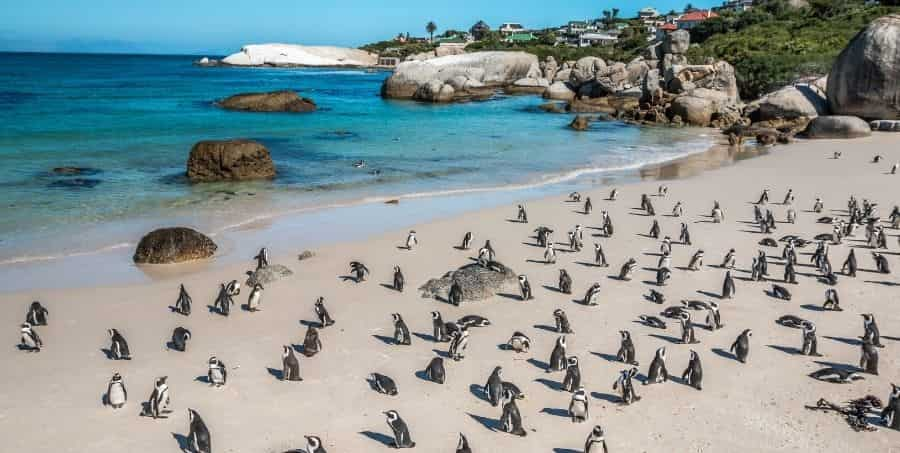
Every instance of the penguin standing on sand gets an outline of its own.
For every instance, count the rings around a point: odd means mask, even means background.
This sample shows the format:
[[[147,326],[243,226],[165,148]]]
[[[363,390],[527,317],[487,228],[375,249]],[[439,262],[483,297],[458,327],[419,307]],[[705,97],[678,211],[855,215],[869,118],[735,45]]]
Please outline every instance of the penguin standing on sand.
[[[528,223],[528,220],[526,211],[523,205],[519,204],[518,207],[517,220],[521,223]]]
[[[869,374],[878,375],[878,367],[879,355],[877,349],[871,340],[871,337],[864,337],[861,346],[860,369]]]
[[[409,429],[406,423],[400,416],[396,410],[390,410],[383,413],[387,416],[386,417],[388,426],[391,428],[394,436],[394,447],[398,449],[403,448],[413,448],[417,445],[411,438]]]
[[[316,301],[314,306],[314,310],[319,321],[320,328],[328,327],[334,324],[336,322],[331,317],[324,304],[325,298],[320,296]]]
[[[677,218],[678,217],[682,217],[684,212],[683,204],[681,201],[677,201],[673,208],[672,215],[672,216]]]
[[[400,345],[411,345],[411,339],[409,330],[402,317],[399,313],[392,314],[394,326],[394,332],[393,337],[395,344]]]
[[[672,251],[671,243],[671,239],[669,236],[665,236],[663,240],[660,245],[660,253],[663,255],[670,255]]]
[[[315,326],[309,325],[304,339],[302,352],[306,357],[311,357],[318,353],[322,350],[322,343],[318,331]]]
[[[734,269],[736,262],[736,251],[732,247],[725,256],[722,263],[721,267],[727,269]]]
[[[891,383],[892,389],[890,397],[889,395],[889,400],[881,414],[882,422],[888,427],[896,430],[900,430],[900,387]]]
[[[46,326],[48,322],[48,316],[49,312],[38,300],[31,303],[27,313],[25,322],[33,326]]]
[[[837,290],[833,288],[826,289],[825,298],[826,299],[823,305],[823,310],[834,311],[843,311],[840,305],[839,296]]]
[[[745,364],[750,351],[750,338],[752,335],[751,329],[746,329],[740,334],[730,348],[730,352],[734,353],[738,361]]]
[[[793,262],[789,260],[785,263],[784,274],[784,283],[796,284],[798,283],[796,277],[796,271]]]
[[[636,393],[633,383],[633,378],[638,374],[638,370],[635,366],[630,369],[621,371],[618,379],[613,384],[613,390],[619,390],[623,404],[629,405],[641,399]]]
[[[657,264],[657,269],[664,268],[670,268],[671,266],[671,256],[670,254],[666,254],[661,256],[660,257]]]
[[[573,356],[567,359],[566,374],[563,383],[563,388],[569,392],[573,392],[581,387],[581,376],[579,364],[577,357]]]
[[[431,381],[442,385],[445,381],[445,371],[443,359],[440,357],[434,357],[429,363],[425,370],[425,375],[427,379]]]
[[[758,253],[758,257],[757,262],[758,260],[759,271],[761,279],[765,276],[769,275],[768,270],[768,262],[766,253],[761,249]]]
[[[886,274],[890,274],[890,269],[889,264],[886,258],[883,254],[876,252],[872,252],[873,258],[876,264],[876,268],[879,273]]]
[[[723,223],[725,220],[725,215],[723,210],[717,203],[711,213],[714,223]]]
[[[156,379],[154,384],[154,388],[142,413],[143,416],[149,416],[155,419],[160,417],[165,413],[171,412],[168,409],[170,404],[169,389],[167,382],[167,375]]]
[[[209,384],[216,387],[221,387],[225,385],[227,381],[227,369],[225,364],[215,356],[212,356],[208,361],[208,372],[207,376]]]
[[[109,355],[112,360],[131,360],[131,357],[129,347],[123,335],[116,329],[108,329],[108,333],[110,337],[111,344],[109,350]]]
[[[283,346],[282,361],[282,373],[281,377],[282,381],[301,381],[303,380],[300,374],[300,368],[299,361],[295,355],[292,347],[286,345]]]
[[[580,387],[573,393],[569,407],[569,413],[573,423],[580,423],[586,421],[589,417],[589,398],[587,393],[583,387]]]
[[[455,453],[472,453],[469,443],[466,437],[461,433],[459,433],[459,437]]]
[[[416,233],[414,230],[410,230],[407,237],[406,244],[406,249],[411,251],[418,243],[417,236],[416,238]]]
[[[593,208],[592,204],[591,199],[590,197],[586,197],[586,198],[583,211],[585,215],[587,215],[591,214]]]
[[[598,242],[594,244],[595,251],[594,264],[601,267],[608,267],[608,264],[606,260],[605,254],[602,247]]]
[[[461,286],[457,280],[453,280],[450,287],[448,294],[448,302],[455,306],[459,307],[463,299],[463,292]]]
[[[307,441],[306,453],[328,453],[322,445],[322,441],[319,437],[315,436],[304,436]]]
[[[514,393],[508,389],[503,392],[503,408],[500,420],[501,430],[508,433],[523,437],[527,434],[522,424],[521,415],[515,401],[516,399]]]
[[[803,342],[801,350],[803,355],[819,357],[822,355],[817,352],[817,342],[816,327],[814,323],[810,321],[804,321],[802,325],[802,334]]]
[[[188,444],[194,453],[211,453],[211,438],[210,433],[205,423],[196,411],[192,409],[188,409],[189,417],[189,427]]]
[[[554,247],[553,243],[548,243],[544,253],[544,260],[546,264],[555,264],[557,257]]]
[[[554,348],[551,353],[548,367],[546,372],[563,371],[566,366],[566,341],[565,336],[559,336],[556,341]]]
[[[629,332],[624,330],[619,332],[621,337],[620,346],[616,356],[618,360],[624,363],[636,366],[639,364],[635,359],[635,348]]]
[[[649,233],[649,237],[654,239],[658,239],[660,234],[660,227],[657,220],[655,219],[654,219],[651,227]]]
[[[558,290],[564,294],[571,294],[572,290],[572,280],[568,272],[564,269],[560,269],[559,273]]]
[[[469,338],[469,332],[467,328],[461,328],[460,330],[456,330],[451,333],[451,339],[448,354],[453,361],[459,361],[465,358],[464,353],[467,347]]]
[[[460,248],[463,250],[469,250],[471,246],[471,244],[473,240],[473,233],[471,232],[466,232],[461,243]]]
[[[649,367],[647,378],[644,382],[644,385],[656,384],[668,381],[668,374],[665,363],[666,349],[664,346],[656,350],[655,356]]]
[[[114,409],[118,409],[124,406],[127,401],[127,391],[125,387],[123,379],[119,373],[114,373],[109,383],[106,396],[106,404]]]
[[[872,344],[880,348],[884,347],[880,341],[880,333],[875,318],[873,314],[869,313],[870,314],[860,314],[863,318],[864,324],[864,334],[862,338],[867,338],[871,339]]]
[[[688,227],[687,223],[681,223],[681,229],[680,233],[679,240],[683,245],[692,245],[690,233]]]
[[[818,196],[815,200],[813,208],[813,212],[817,213],[821,213],[824,209],[824,205],[821,198]]]
[[[597,305],[597,299],[600,293],[600,284],[595,282],[587,291],[583,299],[582,300],[582,304],[590,306]]]
[[[696,271],[700,270],[703,264],[704,251],[701,249],[696,252],[692,257],[687,268],[692,271]]]
[[[681,340],[683,344],[695,344],[700,342],[695,338],[695,333],[690,313],[688,312],[682,312],[679,318],[682,330]]]
[[[634,272],[637,267],[637,261],[633,258],[631,258],[621,267],[619,275],[619,279],[625,281],[630,281],[632,276]]]
[[[596,425],[586,439],[584,449],[584,453],[608,453],[607,446],[605,440],[605,433],[600,425]]]
[[[191,337],[191,333],[188,329],[179,326],[174,329],[172,335],[170,344],[171,348],[177,351],[184,352],[188,341]]]
[[[789,189],[785,196],[782,204],[784,205],[788,205],[792,204],[795,198],[792,189]]]
[[[183,284],[180,284],[179,295],[173,308],[175,312],[187,316],[189,316],[191,312],[192,299],[186,290]]]
[[[360,283],[365,281],[368,274],[370,273],[368,268],[362,263],[358,261],[351,261],[350,264],[350,269],[353,279],[356,283]]]
[[[249,296],[248,297],[248,302],[247,307],[248,311],[253,312],[259,311],[261,309],[260,307],[263,288],[264,287],[258,282],[254,284]]]
[[[857,267],[858,269],[857,262],[855,255],[855,249],[851,249],[849,254],[842,267],[842,272],[846,275],[852,277],[856,277]]]
[[[525,275],[519,275],[518,278],[521,300],[525,301],[533,299],[532,291],[530,283]]]
[[[405,283],[405,279],[403,274],[399,266],[394,266],[393,283],[393,289],[399,292],[403,292],[404,287]]]
[[[569,321],[565,312],[561,309],[555,309],[553,313],[556,328],[555,331],[561,334],[570,334],[574,333],[570,325]]]
[[[671,278],[671,271],[666,267],[662,267],[657,270],[656,277],[656,282],[657,286],[665,286],[667,281],[667,280]]]
[[[736,290],[735,283],[730,271],[727,271],[724,280],[723,284],[722,297],[724,299],[731,299],[735,296]]]
[[[529,337],[527,337],[523,332],[515,331],[507,343],[507,347],[512,350],[518,353],[523,353],[529,351],[531,342]]]
[[[769,200],[769,189],[765,188],[761,194],[759,199],[756,204],[761,205],[766,204]]]
[[[686,384],[698,390],[702,390],[702,379],[703,375],[702,366],[698,355],[695,350],[690,350],[690,356],[689,363],[682,375],[682,378]]]
[[[268,267],[269,263],[268,251],[264,246],[254,258],[257,262],[257,271],[263,268]]]
[[[614,232],[613,224],[609,215],[607,211],[603,211],[603,222],[601,228],[601,232],[607,237],[612,237]]]
[[[19,347],[21,349],[30,352],[39,352],[43,346],[43,342],[38,334],[29,323],[23,323],[20,330],[21,336]]]
[[[436,342],[445,342],[449,341],[449,337],[447,329],[445,324],[439,311],[431,312],[432,316],[433,330],[433,340]]]
[[[708,305],[706,321],[707,326],[712,330],[718,330],[725,326],[721,321],[721,317],[719,309],[719,305],[715,302],[710,302]]]
[[[502,372],[502,368],[496,365],[483,388],[483,391],[491,405],[495,407],[499,406],[501,402],[503,389]]]
[[[233,281],[226,284],[221,284],[219,293],[214,303],[214,306],[222,316],[229,316],[231,307],[234,304],[232,291],[229,288],[235,288],[239,293],[239,286],[233,285],[237,281]]]

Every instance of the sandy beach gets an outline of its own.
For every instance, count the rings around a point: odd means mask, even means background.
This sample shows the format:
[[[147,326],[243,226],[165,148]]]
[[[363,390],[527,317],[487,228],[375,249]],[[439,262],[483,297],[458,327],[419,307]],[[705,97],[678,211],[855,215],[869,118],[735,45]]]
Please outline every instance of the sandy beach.
[[[475,452],[580,452],[593,425],[603,426],[611,452],[832,451],[900,452],[900,433],[883,427],[876,432],[854,432],[840,416],[804,409],[821,398],[838,403],[872,394],[885,401],[900,372],[900,315],[890,306],[899,296],[900,277],[876,273],[863,230],[829,249],[831,262],[837,269],[854,246],[861,269],[856,279],[842,276],[836,286],[844,312],[821,311],[827,285],[819,282],[808,258],[815,244],[799,250],[799,285],[789,285],[794,300],[785,303],[766,294],[773,282],[749,282],[750,261],[761,248],[768,253],[770,278],[780,282],[783,271],[780,249],[758,246],[762,237],[753,221],[753,205],[763,188],[771,189],[771,208],[778,223],[772,238],[793,234],[808,240],[833,228],[815,221],[822,216],[844,216],[850,195],[876,203],[883,221],[896,204],[900,178],[889,170],[900,158],[897,134],[875,133],[872,137],[845,141],[818,140],[771,148],[766,155],[704,173],[646,175],[673,180],[636,182],[620,186],[617,201],[605,200],[612,188],[603,184],[581,194],[592,198],[595,212],[584,216],[579,205],[557,197],[526,202],[530,224],[515,223],[516,203],[413,226],[420,243],[413,251],[402,250],[408,228],[315,249],[316,257],[298,262],[299,249],[272,248],[272,263],[287,265],[295,274],[267,286],[259,313],[235,309],[228,318],[209,311],[220,283],[243,278],[254,262],[190,273],[142,284],[71,289],[34,289],[0,295],[0,318],[5,320],[7,347],[0,352],[0,429],[5,451],[179,451],[188,432],[188,407],[199,411],[212,433],[213,452],[278,452],[305,447],[304,435],[320,435],[329,452],[389,451],[392,437],[382,412],[396,409],[409,426],[417,451],[445,452],[454,450],[459,432],[465,434]],[[500,261],[531,281],[535,299],[528,301],[502,295],[455,306],[420,295],[419,285],[472,261],[479,247],[489,238]],[[657,348],[666,346],[669,374],[680,377],[693,348],[705,367],[702,392],[674,379],[658,385],[636,385],[642,400],[624,407],[611,386],[626,365],[615,360],[620,330],[632,332],[642,380]],[[550,329],[556,308],[564,308],[576,333],[567,336],[568,354],[579,358],[583,384],[590,396],[590,420],[573,424],[566,412],[572,395],[559,389],[565,373],[543,370],[558,335]],[[448,344],[431,341],[431,312],[438,309],[447,321],[472,313],[491,319],[491,327],[473,328],[465,360],[445,360],[448,381],[441,386],[416,376],[434,356],[445,354]],[[818,382],[807,375],[829,364],[859,365],[863,313],[875,313],[885,347],[880,350],[880,373],[846,385]],[[725,327],[716,331],[704,329],[705,312],[694,313],[699,344],[681,345],[679,324],[670,319],[666,331],[636,323],[638,315],[654,315],[683,299],[719,302]],[[317,297],[323,297],[336,324],[320,331],[324,350],[310,359],[298,354],[303,382],[280,382],[282,345],[301,345]],[[503,366],[504,379],[518,385],[527,396],[518,402],[527,438],[499,432],[500,407],[492,407],[480,391],[495,366]],[[663,235],[677,239],[681,222],[688,222],[694,244],[673,246],[673,276],[662,289],[654,284],[660,241],[646,236],[653,219],[659,220]],[[39,354],[17,350],[18,326],[32,300],[40,300],[50,311],[50,325],[37,328],[46,345]],[[557,264],[543,264],[543,249],[534,246],[533,230],[542,224],[556,231],[554,241],[563,241],[577,223],[585,227],[585,249],[576,253],[561,244]],[[168,376],[173,412],[164,420],[138,416],[157,376]],[[788,313],[816,322],[821,357],[800,356],[801,332],[773,322]],[[737,250],[737,294],[733,300],[718,300],[725,271],[718,267],[729,248]],[[101,403],[112,373],[120,372],[129,392],[126,407],[115,411]],[[129,342],[134,360],[116,362],[105,357],[109,328],[117,328]],[[392,345],[378,337],[393,334],[391,313],[401,313],[413,334],[410,346]],[[220,389],[203,383],[211,354],[228,364],[229,382]],[[727,350],[743,329],[753,329],[749,361],[742,365]],[[375,371],[397,381],[399,396],[388,396],[373,392],[365,378]],[[532,351],[520,355],[500,348],[516,330],[532,338]],[[189,318],[170,311],[182,282],[195,302]],[[166,343],[179,325],[194,333],[186,352],[167,350]],[[342,280],[354,259],[371,268],[370,280],[358,284]],[[898,230],[888,229],[887,260],[899,267]],[[789,188],[795,193],[796,224],[784,224],[787,208],[780,203]],[[602,287],[597,307],[575,303],[595,281]],[[574,280],[572,296],[555,291],[559,269],[566,269]],[[597,237],[601,211],[608,211],[616,228],[612,238]],[[408,286],[402,294],[388,288],[394,266],[402,267]],[[612,278],[630,257],[639,263],[630,283]],[[602,243],[610,268],[591,266],[594,242]],[[684,269],[697,249],[706,251],[705,266],[695,273]],[[649,194],[658,214],[651,218],[638,209],[641,194]],[[727,221],[715,225],[708,217],[715,199],[722,204]],[[662,307],[645,299],[651,288],[664,292],[668,301]],[[467,230],[474,233],[473,250],[455,250]],[[684,218],[669,216],[678,200],[684,204]],[[810,212],[817,196],[825,202],[823,214]],[[655,197],[660,183],[669,186],[667,197]],[[248,289],[234,301],[245,304]]]

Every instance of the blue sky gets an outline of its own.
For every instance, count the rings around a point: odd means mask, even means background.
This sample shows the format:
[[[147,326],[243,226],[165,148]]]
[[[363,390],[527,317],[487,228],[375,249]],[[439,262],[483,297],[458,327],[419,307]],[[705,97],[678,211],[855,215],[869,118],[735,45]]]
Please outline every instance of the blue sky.
[[[253,2],[223,0],[0,0],[0,50],[227,54],[247,43],[276,42],[354,46],[391,37],[400,32],[423,35],[426,22],[433,19],[441,31],[448,28],[467,29],[480,18],[493,27],[508,21],[520,22],[528,27],[539,28],[561,24],[568,20],[600,17],[603,9],[620,8],[622,16],[632,16],[642,6],[654,6],[663,13],[672,9],[681,10],[688,2],[699,8],[718,5],[722,0],[649,0],[636,2],[632,0],[565,0],[558,2],[543,0],[475,0],[429,1],[394,0],[378,2],[363,0],[257,0]]]

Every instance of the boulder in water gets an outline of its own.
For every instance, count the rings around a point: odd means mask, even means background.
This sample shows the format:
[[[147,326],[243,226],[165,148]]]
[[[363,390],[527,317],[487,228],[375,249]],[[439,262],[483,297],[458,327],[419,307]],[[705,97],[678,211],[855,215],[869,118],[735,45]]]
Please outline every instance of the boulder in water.
[[[246,93],[234,95],[218,101],[218,105],[225,109],[230,110],[257,112],[311,112],[317,109],[315,102],[309,99],[301,97],[294,91],[286,90],[261,93]]]
[[[187,165],[187,176],[191,182],[203,182],[233,180],[243,180],[271,178],[275,176],[275,167],[268,150],[262,144],[249,140],[226,140],[222,141],[202,141],[195,144],[191,150]]]
[[[464,300],[469,301],[482,300],[493,296],[498,292],[517,288],[518,278],[516,272],[497,262],[492,262],[487,268],[476,263],[470,264],[453,271],[448,272],[440,278],[431,279],[419,288],[424,298],[430,298],[445,297],[454,281],[458,282],[462,290]]]
[[[140,264],[170,264],[208,258],[214,255],[218,246],[208,237],[190,228],[182,227],[157,229],[145,235],[138,244],[133,257],[134,262]]]
[[[590,121],[588,117],[581,115],[577,115],[570,124],[569,127],[577,131],[584,131],[589,129]]]

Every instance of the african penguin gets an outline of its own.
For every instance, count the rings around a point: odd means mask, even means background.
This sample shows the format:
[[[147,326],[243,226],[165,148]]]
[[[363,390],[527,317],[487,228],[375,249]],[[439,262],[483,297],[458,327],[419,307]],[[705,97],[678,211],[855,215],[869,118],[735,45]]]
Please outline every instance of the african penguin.
[[[370,376],[370,384],[374,390],[380,393],[391,396],[396,396],[398,392],[397,386],[394,380],[388,376],[378,373],[372,373]]]
[[[566,294],[571,294],[572,290],[572,280],[568,273],[565,269],[560,269],[559,273],[558,288],[561,293]]]
[[[816,327],[814,323],[810,321],[805,321],[802,325],[802,336],[803,342],[801,350],[803,355],[818,357],[822,355],[817,352],[817,342]]]
[[[173,307],[173,311],[182,315],[189,316],[191,312],[192,299],[186,290],[183,284],[181,283],[178,297]]]
[[[319,336],[318,330],[315,326],[309,325],[306,332],[301,353],[310,358],[322,350],[322,343]]]
[[[608,451],[605,439],[605,433],[600,425],[595,425],[585,442],[584,453],[608,453]]]
[[[402,317],[399,313],[392,314],[394,326],[394,330],[393,339],[395,344],[400,345],[411,345],[411,338],[409,330],[404,321]]]
[[[118,409],[124,406],[127,401],[127,393],[122,376],[118,373],[114,373],[108,385],[106,397],[106,404],[114,409]]]
[[[664,346],[656,350],[655,356],[650,365],[646,379],[643,384],[646,385],[662,383],[668,381],[668,374],[665,363],[666,349]]]
[[[316,436],[304,436],[307,441],[306,453],[327,453],[326,449],[323,446],[322,440]]]
[[[639,364],[635,359],[635,348],[629,332],[624,330],[619,332],[621,337],[620,346],[616,356],[617,360],[627,364],[636,366]]]
[[[502,431],[519,436],[523,437],[527,434],[522,424],[521,415],[515,401],[515,397],[511,391],[508,390],[503,393],[503,407],[500,422]]]
[[[530,339],[524,334],[518,331],[515,331],[507,343],[507,347],[512,350],[518,353],[528,352],[530,349]]]
[[[749,340],[752,335],[751,329],[746,329],[740,334],[730,348],[730,352],[733,352],[738,361],[742,363],[746,363],[750,348]]]
[[[182,352],[186,351],[186,346],[188,341],[191,337],[191,333],[188,329],[179,326],[174,329],[172,334],[171,341],[169,345],[171,349]]]
[[[283,346],[282,361],[283,369],[282,367],[281,381],[303,381],[302,377],[300,376],[299,365],[299,361],[296,356],[292,347],[286,345]]]
[[[563,388],[569,392],[573,392],[581,387],[581,373],[577,357],[572,356],[567,358],[566,374],[563,383]]]
[[[435,357],[430,361],[425,370],[425,375],[427,379],[431,381],[442,385],[445,381],[445,371],[443,359],[440,357]]]
[[[533,298],[531,285],[526,275],[519,275],[518,278],[520,293],[521,300],[525,301],[534,299]]]
[[[251,312],[255,312],[260,310],[261,298],[262,296],[263,286],[259,283],[254,284],[249,296],[248,297],[247,309]]]
[[[405,279],[403,274],[399,266],[395,266],[394,269],[392,289],[402,293],[405,285]]]
[[[131,360],[131,357],[129,347],[125,339],[117,329],[108,329],[108,334],[110,338],[111,344],[109,348],[109,357],[114,360]]]
[[[566,313],[561,309],[556,309],[553,313],[556,327],[555,332],[563,334],[569,334],[574,333],[567,318]]]
[[[22,350],[30,352],[39,352],[43,346],[43,342],[38,334],[29,323],[23,323],[20,329],[21,337],[19,347]]]
[[[383,413],[386,415],[388,425],[392,430],[394,437],[394,447],[398,449],[403,448],[413,448],[417,445],[411,438],[409,429],[406,423],[395,410],[390,410]]]
[[[167,375],[156,379],[154,384],[154,388],[142,412],[142,416],[148,416],[154,418],[159,418],[165,413],[169,412],[168,407],[170,403],[169,392],[169,388],[167,382]]]
[[[25,322],[33,326],[46,326],[48,322],[48,317],[49,311],[38,301],[33,301],[30,305],[26,315],[26,318]]]
[[[207,376],[209,384],[216,387],[221,387],[225,385],[227,381],[227,369],[225,364],[215,356],[212,356],[208,361],[208,372]]]
[[[432,316],[433,330],[433,340],[436,342],[445,342],[449,341],[449,338],[445,323],[444,322],[441,315],[438,311],[431,312]]]
[[[563,371],[566,366],[566,341],[565,336],[559,336],[556,341],[554,348],[551,353],[549,363],[546,372]]]
[[[316,315],[319,320],[319,327],[322,328],[330,326],[334,324],[335,322],[331,317],[324,304],[325,302],[325,298],[320,296],[316,301],[314,306],[314,310]]]
[[[192,409],[188,409],[189,417],[189,425],[188,444],[194,453],[212,453],[210,433],[205,423],[196,411]]]
[[[569,413],[573,423],[580,423],[586,421],[589,417],[589,398],[587,393],[583,387],[579,387],[573,392],[569,408]]]
[[[621,371],[618,379],[613,384],[613,390],[619,390],[623,404],[629,405],[634,402],[639,401],[640,397],[636,393],[633,383],[633,379],[637,374],[639,370],[635,367]]]
[[[702,366],[698,355],[695,350],[690,350],[690,358],[689,363],[682,375],[682,380],[688,385],[698,390],[702,390],[702,376],[703,378]]]

